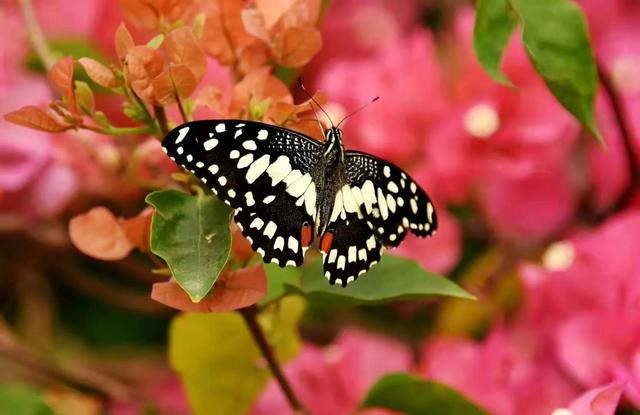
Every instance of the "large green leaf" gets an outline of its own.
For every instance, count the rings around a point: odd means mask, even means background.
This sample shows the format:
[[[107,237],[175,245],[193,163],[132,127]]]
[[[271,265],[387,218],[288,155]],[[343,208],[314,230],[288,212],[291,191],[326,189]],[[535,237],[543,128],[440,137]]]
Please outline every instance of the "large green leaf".
[[[479,61],[489,75],[496,81],[506,85],[511,85],[511,83],[500,67],[503,53],[517,24],[517,19],[507,0],[478,0],[476,8],[476,14],[473,38],[474,50]]]
[[[443,384],[436,382],[422,380],[406,374],[399,373],[384,376],[370,389],[361,406],[365,408],[385,408],[411,415],[437,414],[442,415],[489,415],[486,411],[473,404],[458,392]]]
[[[236,313],[211,314],[189,314],[185,313],[176,317],[171,325],[169,343],[169,356],[172,367],[180,374],[188,396],[191,407],[196,415],[236,415],[246,414],[260,392],[269,380],[271,375],[240,314]],[[292,358],[299,352],[300,343],[297,331],[297,324],[304,310],[304,302],[299,296],[290,296],[260,312],[259,321],[281,364]]]
[[[286,267],[282,268],[275,264],[265,264],[264,268],[267,278],[268,284],[267,295],[260,300],[259,304],[262,305],[270,304],[288,293],[288,286],[294,286],[298,284],[301,272],[300,268],[294,267]]]
[[[300,287],[289,286],[292,291],[299,292],[308,297],[313,301],[322,301],[341,304],[372,304],[437,295],[442,295],[463,298],[474,299],[473,296],[448,279],[433,273],[426,271],[415,261],[397,256],[385,254],[376,266],[346,287],[335,285],[331,286],[323,275],[321,261],[317,260],[305,267],[302,275]]]
[[[54,415],[53,411],[43,400],[39,392],[29,387],[20,385],[10,384],[0,385],[0,414],[15,415]]]
[[[213,196],[202,194],[195,196],[174,190],[165,190],[150,193],[145,200],[155,208],[151,228],[151,250],[166,261],[177,282],[188,294],[194,302],[200,301],[211,289],[229,256],[231,241],[231,235],[229,227],[231,211],[226,205]]]
[[[594,104],[598,83],[598,77],[596,65],[589,39],[586,20],[579,6],[571,0],[510,0],[512,6],[519,17],[523,27],[523,41],[531,60],[548,87],[561,104],[581,122],[599,141],[603,141],[594,120]]]

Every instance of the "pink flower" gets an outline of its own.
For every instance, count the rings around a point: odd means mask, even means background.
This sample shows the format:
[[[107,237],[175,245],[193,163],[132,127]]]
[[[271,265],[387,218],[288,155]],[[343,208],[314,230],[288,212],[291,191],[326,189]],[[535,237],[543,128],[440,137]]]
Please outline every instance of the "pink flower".
[[[386,338],[353,330],[347,330],[338,336],[332,345],[322,348],[309,344],[305,345],[300,356],[285,368],[285,373],[297,395],[308,410],[315,415],[330,415],[353,414],[369,388],[383,375],[390,372],[408,370],[411,359],[411,354],[407,347]],[[272,381],[268,386],[256,405],[253,414],[289,414],[291,411],[277,384]]]
[[[471,48],[473,14],[465,8],[457,18],[449,64],[454,108],[436,122],[424,143],[426,156],[425,175],[432,175],[439,187],[444,188],[443,197],[449,201],[464,202],[474,195],[496,232],[506,237],[536,239],[546,236],[571,217],[577,206],[578,196],[568,161],[574,150],[579,131],[578,124],[555,100],[533,69],[518,39],[514,38],[505,56],[504,70],[518,87],[513,89],[498,85],[487,77],[479,66]]]
[[[475,343],[469,340],[446,338],[438,338],[425,344],[422,350],[422,359],[421,374],[427,378],[442,382],[458,390],[474,402],[488,410],[493,415],[529,415],[549,414],[555,409],[570,401],[578,394],[574,385],[559,372],[551,360],[530,348],[526,342],[516,340],[502,329],[498,327],[482,343]]]
[[[339,103],[343,116],[380,94],[382,98],[362,112],[347,121],[344,125],[346,145],[351,148],[364,150],[407,167],[413,164],[426,163],[421,152],[422,144],[434,121],[443,115],[447,107],[440,70],[436,60],[432,34],[424,30],[416,30],[413,34],[393,44],[372,57],[357,59],[340,59],[319,75],[318,86],[327,93],[331,100]],[[401,77],[397,75],[399,67],[403,68]]]
[[[457,264],[460,257],[461,241],[461,231],[458,222],[443,208],[436,205],[438,212],[439,229],[437,233],[434,237],[425,239],[409,234],[401,245],[391,252],[415,259],[419,262],[427,269],[434,272],[445,273],[449,271]]]
[[[589,390],[572,402],[568,409],[572,415],[614,415],[621,396],[622,388],[619,384],[614,383],[608,385],[602,386]]]
[[[640,320],[640,260],[637,250],[636,236],[640,230],[640,213],[636,208],[628,212],[614,216],[595,230],[581,233],[551,247],[544,256],[542,266],[526,265],[520,269],[526,295],[524,307],[517,324],[534,332],[540,344],[546,344],[550,350],[555,350],[556,359],[563,370],[582,386],[589,388],[614,381],[624,384],[624,396],[636,405],[640,404]]]

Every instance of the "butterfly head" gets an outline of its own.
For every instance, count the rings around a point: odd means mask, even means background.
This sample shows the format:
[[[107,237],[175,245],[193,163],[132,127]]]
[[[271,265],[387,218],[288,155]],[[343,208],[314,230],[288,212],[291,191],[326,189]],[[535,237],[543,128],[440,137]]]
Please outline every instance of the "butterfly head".
[[[336,127],[332,126],[324,131],[325,140],[324,145],[325,146],[324,155],[328,156],[332,154],[340,154],[344,157],[344,152],[342,142],[342,130]]]

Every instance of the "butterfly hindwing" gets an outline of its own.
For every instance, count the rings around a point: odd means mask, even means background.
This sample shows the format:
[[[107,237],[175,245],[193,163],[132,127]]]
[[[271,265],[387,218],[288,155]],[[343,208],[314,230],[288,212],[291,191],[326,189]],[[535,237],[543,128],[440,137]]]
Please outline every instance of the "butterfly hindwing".
[[[265,262],[276,262],[281,266],[302,264],[304,251],[302,238],[304,225],[313,227],[316,199],[316,189],[309,173],[321,155],[321,145],[313,140],[293,131],[260,123],[242,120],[192,121],[175,129],[163,140],[163,146],[168,155],[178,163],[201,179],[222,200],[235,209],[235,219],[254,249],[262,255]]]
[[[433,235],[437,228],[437,218],[432,202],[423,190],[401,169],[388,162],[365,153],[347,150],[345,158],[346,167],[351,191],[362,215],[378,239],[387,247],[394,247],[399,245],[409,231],[421,237]]]
[[[329,225],[332,231],[330,248],[323,252],[323,264],[324,274],[331,284],[338,283],[344,287],[367,271],[379,261],[384,248],[364,219],[359,218],[357,213],[344,213]]]

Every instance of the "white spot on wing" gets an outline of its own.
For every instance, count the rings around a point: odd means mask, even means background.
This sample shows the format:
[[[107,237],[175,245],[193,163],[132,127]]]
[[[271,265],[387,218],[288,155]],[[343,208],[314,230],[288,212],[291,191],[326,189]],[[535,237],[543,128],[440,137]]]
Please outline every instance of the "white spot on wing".
[[[247,140],[242,144],[245,149],[250,150],[256,150],[257,148],[255,141],[251,140]]]
[[[230,158],[232,159],[236,159],[240,157],[240,152],[237,150],[232,150],[229,155]]]
[[[368,180],[362,185],[362,190],[363,200],[365,205],[366,211],[370,213],[372,211],[372,207],[376,202],[376,195],[374,186],[372,181]]]
[[[277,225],[272,221],[270,221],[266,226],[264,230],[264,235],[268,237],[270,240],[274,236],[277,229]]]
[[[337,250],[335,249],[333,249],[329,252],[328,263],[332,263],[335,262],[337,255]]]
[[[368,251],[369,250],[371,250],[375,248],[375,239],[373,235],[372,235],[367,239],[366,243]]]
[[[257,139],[260,140],[266,140],[268,136],[268,134],[267,130],[263,129],[262,129],[258,132]]]
[[[358,250],[358,259],[362,261],[365,261],[367,257],[366,250],[363,248],[362,248]]]
[[[417,213],[418,209],[418,207],[416,201],[413,199],[411,199],[410,202],[411,209],[414,214]]]
[[[316,199],[317,195],[315,187],[315,183],[312,182],[307,189],[304,195],[305,209],[308,214],[313,217],[315,212],[316,206]]]
[[[386,198],[387,205],[390,212],[395,213],[396,209],[396,201],[389,193]]]
[[[264,224],[263,220],[259,218],[256,218],[251,222],[250,227],[251,228],[255,228],[258,230],[260,230]]]
[[[248,206],[252,206],[256,203],[255,202],[253,195],[251,191],[250,191],[246,193],[245,192],[246,205]]]
[[[275,162],[270,165],[267,170],[267,174],[271,177],[272,181],[272,185],[275,185],[284,179],[291,171],[291,166],[289,160],[287,156],[282,155],[277,158]]]
[[[249,184],[253,183],[269,166],[270,157],[267,153],[253,163],[249,168],[246,174],[246,179]]]
[[[203,146],[206,151],[209,151],[213,149],[217,146],[219,140],[212,138],[208,140],[206,140],[203,144]]]
[[[387,189],[392,192],[394,193],[398,193],[399,192],[399,188],[398,187],[395,183],[390,181],[387,186]]]
[[[263,199],[263,203],[266,204],[270,204],[274,199],[275,201],[275,196],[273,195],[269,195]]]
[[[183,127],[177,132],[179,133],[177,139],[175,140],[175,144],[177,144],[183,141],[183,140],[186,136],[189,130],[189,127]]]
[[[286,190],[291,196],[295,197],[299,197],[304,194],[306,190],[311,182],[312,178],[307,172],[301,178],[289,186]]]
[[[346,259],[344,255],[340,255],[338,258],[337,263],[337,269],[341,269],[343,270],[345,269]]]
[[[287,246],[288,244],[288,248],[295,253],[299,252],[298,251],[299,244],[297,238],[296,240],[293,236],[289,236]]]
[[[273,246],[274,250],[277,249],[284,250],[284,244],[285,242],[283,237],[282,236],[278,236],[275,241]]]
[[[348,250],[348,262],[353,263],[351,262],[356,262],[357,249],[356,246],[350,246]]]
[[[353,213],[357,211],[357,207],[356,202],[352,194],[351,189],[348,184],[342,187],[342,191],[344,208],[346,212]]]
[[[388,218],[388,208],[386,202],[385,197],[381,189],[379,187],[378,190],[378,203],[380,210],[381,215],[384,221]]]
[[[246,167],[250,165],[253,161],[253,154],[249,153],[240,158],[237,165],[238,169],[241,169]]]
[[[385,177],[389,178],[391,174],[390,167],[388,166],[384,166],[383,171],[383,175],[384,173]]]
[[[226,185],[227,181],[226,177],[224,176],[220,176],[218,179],[219,184],[222,186]]]
[[[212,164],[208,169],[211,173],[211,174],[215,175],[219,170],[219,168],[216,164]]]
[[[225,132],[226,130],[225,124],[223,123],[218,123],[215,128],[215,131],[219,133]]]
[[[429,222],[433,222],[433,215],[434,209],[432,203],[428,202],[427,205],[427,214],[428,220]]]

